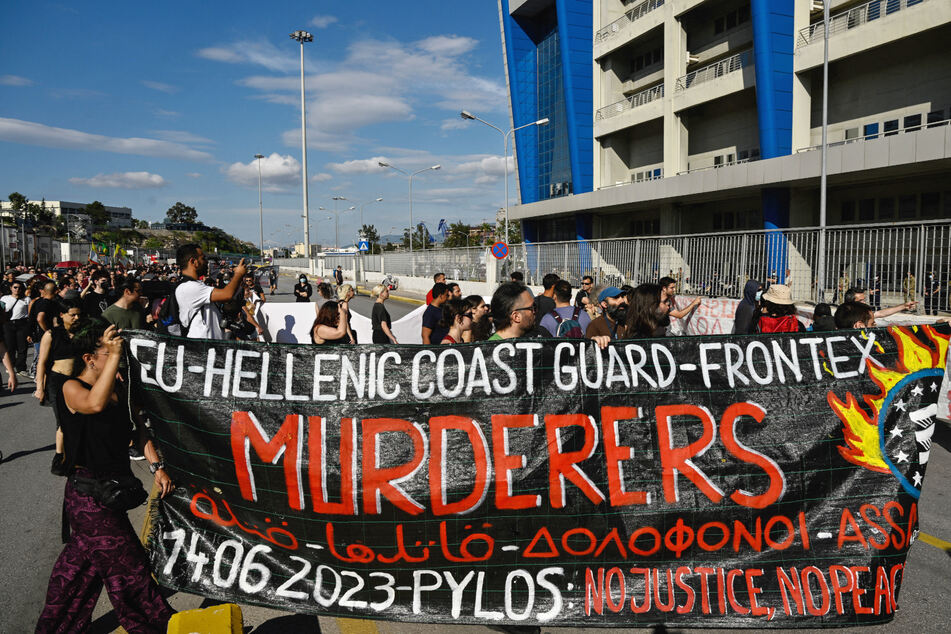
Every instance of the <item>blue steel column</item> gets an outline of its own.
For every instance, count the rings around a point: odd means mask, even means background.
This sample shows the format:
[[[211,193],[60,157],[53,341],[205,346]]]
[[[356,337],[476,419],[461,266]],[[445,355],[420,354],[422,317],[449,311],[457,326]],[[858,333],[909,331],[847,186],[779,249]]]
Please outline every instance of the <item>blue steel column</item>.
[[[769,159],[790,154],[792,145],[792,95],[794,40],[794,0],[751,0],[751,11],[753,26],[755,77],[760,150],[762,159]],[[764,226],[768,231],[766,242],[766,249],[769,271],[775,271],[779,282],[785,283],[785,274],[788,264],[787,240],[779,229],[789,227],[790,195],[788,187],[762,189],[762,209]]]
[[[508,79],[514,128],[538,120],[537,85],[537,49],[535,44],[518,21],[509,14],[509,0],[501,0],[502,21],[507,66],[509,75]],[[537,153],[538,139],[537,126],[530,126],[514,134],[513,149],[517,148],[516,154],[520,197],[518,203],[523,204],[538,201],[538,158]]]

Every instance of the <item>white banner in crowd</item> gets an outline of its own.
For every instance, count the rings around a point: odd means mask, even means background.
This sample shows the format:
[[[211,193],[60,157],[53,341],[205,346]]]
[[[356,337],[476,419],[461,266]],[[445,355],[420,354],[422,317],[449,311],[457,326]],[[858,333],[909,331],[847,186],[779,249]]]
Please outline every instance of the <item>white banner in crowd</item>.
[[[266,330],[265,341],[280,343],[311,343],[311,328],[316,317],[316,303],[266,303],[258,311],[259,324]],[[392,330],[399,343],[422,344],[421,333],[422,315],[426,308],[423,304],[392,324]],[[370,343],[372,339],[371,319],[356,312],[351,312],[351,327],[360,343]]]

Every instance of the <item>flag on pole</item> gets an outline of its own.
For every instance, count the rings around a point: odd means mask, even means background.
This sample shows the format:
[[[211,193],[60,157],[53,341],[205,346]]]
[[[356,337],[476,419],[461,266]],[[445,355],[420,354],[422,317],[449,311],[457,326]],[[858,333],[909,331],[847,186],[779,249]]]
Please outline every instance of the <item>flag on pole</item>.
[[[440,219],[437,229],[437,232],[444,238],[448,237],[449,233],[449,228],[448,224],[445,219]]]

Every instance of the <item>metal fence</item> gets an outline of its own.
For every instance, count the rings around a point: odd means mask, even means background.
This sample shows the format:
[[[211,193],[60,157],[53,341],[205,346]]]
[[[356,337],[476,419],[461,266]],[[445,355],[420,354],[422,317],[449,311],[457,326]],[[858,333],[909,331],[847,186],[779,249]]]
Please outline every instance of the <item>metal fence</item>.
[[[620,18],[614,21],[601,29],[595,34],[595,43],[601,42],[612,37],[628,24],[633,22],[654,10],[664,4],[664,0],[645,0],[628,11]]]
[[[464,247],[451,249],[438,249],[423,251],[387,253],[383,256],[383,265],[386,274],[414,276],[419,277],[432,277],[435,273],[443,272],[450,280],[486,281],[486,268],[488,247]]]
[[[752,49],[748,49],[732,56],[706,66],[677,79],[676,86],[676,91],[682,91],[699,84],[704,83],[742,69],[753,64]]]
[[[872,1],[852,8],[848,10],[829,17],[829,36],[849,30],[922,3],[927,0],[872,0]],[[824,21],[820,21],[800,30],[797,40],[797,48],[817,41],[821,41],[824,37]]]
[[[641,91],[622,100],[598,110],[596,114],[596,120],[600,120],[612,117],[625,111],[631,109],[641,106],[663,97],[664,93],[664,84],[660,84]]]
[[[879,299],[870,296],[870,301],[888,306],[912,299],[923,300],[930,271],[944,288],[939,300],[943,310],[948,308],[947,282],[951,273],[951,220],[929,222],[839,226],[826,229],[825,269],[824,280],[817,280],[819,228],[806,228],[666,236],[512,245],[510,256],[499,265],[498,280],[504,280],[512,270],[522,271],[528,284],[540,284],[544,275],[552,272],[578,286],[583,275],[591,275],[598,284],[635,285],[668,276],[677,280],[682,293],[739,298],[748,279],[772,280],[789,285],[796,300],[841,302],[843,293],[849,286],[880,288]]]

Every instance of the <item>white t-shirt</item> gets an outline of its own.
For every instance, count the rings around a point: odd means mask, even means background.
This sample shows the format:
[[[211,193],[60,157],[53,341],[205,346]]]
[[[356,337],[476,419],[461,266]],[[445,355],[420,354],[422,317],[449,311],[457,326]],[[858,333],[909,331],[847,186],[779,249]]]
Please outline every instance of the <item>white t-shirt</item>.
[[[183,326],[188,328],[187,338],[212,339],[224,340],[225,336],[221,326],[221,315],[216,305],[212,302],[211,297],[214,288],[197,281],[191,280],[178,285],[176,292],[176,298],[179,308],[179,318]]]
[[[22,319],[28,317],[29,305],[29,301],[26,297],[16,298],[12,295],[5,295],[0,300],[3,304],[6,311],[12,311],[10,315],[10,319],[15,320]]]

